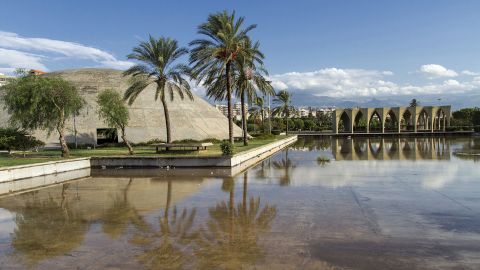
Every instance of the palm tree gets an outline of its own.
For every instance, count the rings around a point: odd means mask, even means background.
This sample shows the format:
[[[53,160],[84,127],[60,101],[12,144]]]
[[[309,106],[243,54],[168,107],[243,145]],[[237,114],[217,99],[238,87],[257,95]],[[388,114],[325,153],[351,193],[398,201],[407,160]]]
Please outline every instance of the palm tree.
[[[282,116],[285,118],[286,124],[286,134],[288,134],[289,127],[288,122],[288,118],[289,120],[290,113],[294,108],[290,105],[291,101],[291,95],[288,91],[284,90],[281,90],[276,94],[276,98],[272,101],[279,105],[273,109],[272,114],[278,116]]]
[[[152,84],[156,85],[155,100],[161,100],[164,111],[166,125],[167,143],[171,143],[171,129],[169,112],[166,100],[167,92],[172,102],[174,99],[174,92],[177,92],[183,101],[185,94],[193,101],[193,96],[188,82],[184,77],[189,73],[186,65],[179,63],[175,63],[180,57],[188,53],[187,49],[183,47],[179,47],[177,41],[170,38],[161,37],[157,39],[149,35],[149,40],[140,42],[138,46],[133,48],[133,53],[127,55],[128,59],[133,59],[144,63],[135,65],[124,72],[124,76],[132,76],[131,84],[125,93],[124,98],[131,105],[142,91]]]
[[[409,106],[412,107],[416,107],[421,103],[416,100],[417,99],[412,99]]]
[[[264,109],[264,99],[261,97],[257,97],[253,100],[252,105],[255,105],[249,109],[249,113],[252,120],[253,118],[254,122],[259,118],[261,119],[262,128],[264,125],[264,116],[265,118]]]
[[[242,57],[239,57],[237,63],[239,74],[235,81],[236,94],[240,97],[242,109],[242,120],[243,136],[244,146],[248,145],[247,127],[245,105],[245,95],[249,102],[253,102],[257,97],[257,89],[264,95],[274,95],[275,93],[271,83],[263,76],[268,76],[268,73],[263,66],[257,67],[256,63],[262,64],[261,60],[264,56],[259,50],[259,43],[257,42],[252,46],[248,38],[248,42],[246,44],[247,54]]]
[[[226,11],[210,14],[206,22],[198,26],[198,33],[206,37],[190,42],[190,46],[194,46],[190,54],[190,63],[192,65],[191,75],[204,85],[207,89],[207,96],[212,97],[212,86],[220,81],[224,80],[226,87],[225,89],[228,108],[229,134],[229,141],[233,144],[232,96],[232,66],[238,57],[246,54],[245,45],[248,39],[247,33],[256,27],[256,25],[250,25],[243,29],[244,17],[235,18],[235,11],[230,14]]]

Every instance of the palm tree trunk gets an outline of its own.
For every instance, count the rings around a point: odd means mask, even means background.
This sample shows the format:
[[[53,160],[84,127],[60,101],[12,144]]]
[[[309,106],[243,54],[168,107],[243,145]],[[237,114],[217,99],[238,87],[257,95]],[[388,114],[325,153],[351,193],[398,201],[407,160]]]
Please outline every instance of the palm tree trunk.
[[[243,192],[243,211],[246,217],[247,209],[247,194],[248,176],[246,171],[244,174]]]
[[[67,158],[69,157],[69,151],[68,146],[65,139],[65,113],[62,109],[60,112],[60,117],[59,122],[57,126],[57,130],[59,134],[59,138],[61,149],[62,154],[61,155],[62,157]]]
[[[121,134],[122,139],[126,145],[128,149],[129,153],[129,155],[134,155],[134,152],[132,147],[126,136],[125,129],[125,127],[123,127],[121,128],[122,136]]]
[[[167,139],[167,143],[171,143],[171,132],[170,121],[169,112],[166,101],[165,97],[165,93],[163,96],[162,94],[162,99],[161,99],[164,112],[166,127]],[[167,146],[166,150],[169,150]]]
[[[248,144],[247,128],[246,113],[244,103],[245,105],[245,95],[246,94],[242,93],[241,98],[241,103],[242,109],[241,107],[242,115],[242,119],[243,137],[243,142],[244,146],[247,146]]]
[[[233,130],[233,120],[232,115],[233,117],[233,111],[231,97],[231,84],[230,71],[230,67],[231,63],[227,61],[226,68],[226,76],[227,78],[226,82],[227,86],[227,103],[228,111],[229,137],[229,141],[232,145],[234,143]]]
[[[285,117],[286,121],[286,135],[288,135],[288,127],[289,129],[288,120],[288,116]]]
[[[262,104],[261,113],[261,120],[263,133],[265,133],[264,117],[264,111],[263,106]]]

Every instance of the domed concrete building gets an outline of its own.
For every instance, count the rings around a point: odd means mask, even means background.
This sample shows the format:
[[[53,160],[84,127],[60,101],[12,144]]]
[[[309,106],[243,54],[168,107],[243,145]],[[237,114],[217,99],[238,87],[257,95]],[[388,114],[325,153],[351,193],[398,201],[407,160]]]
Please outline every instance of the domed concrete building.
[[[113,89],[119,92],[122,96],[128,87],[128,77],[123,77],[122,71],[110,69],[90,69],[75,69],[48,73],[41,76],[58,76],[74,84],[85,99],[87,103],[78,116],[73,119],[69,119],[67,125],[67,140],[71,143],[75,142],[75,137],[78,144],[90,144],[113,141],[117,139],[112,136],[105,135],[109,129],[97,115],[98,107],[96,101],[98,93],[106,89]],[[194,101],[187,98],[183,100],[176,94],[173,102],[167,99],[170,116],[172,132],[172,140],[181,140],[186,139],[201,140],[210,138],[221,139],[228,139],[228,119],[214,107],[200,97],[194,94]],[[134,143],[145,142],[155,139],[166,140],[166,129],[163,108],[160,100],[155,100],[155,86],[151,85],[141,93],[129,108],[130,120],[126,131],[128,139]],[[39,139],[49,144],[58,142],[58,135],[54,132],[49,136],[44,131],[37,131],[34,135]],[[4,110],[0,115],[0,125],[4,126],[9,118]],[[234,126],[234,137],[241,137],[242,131],[238,126]]]

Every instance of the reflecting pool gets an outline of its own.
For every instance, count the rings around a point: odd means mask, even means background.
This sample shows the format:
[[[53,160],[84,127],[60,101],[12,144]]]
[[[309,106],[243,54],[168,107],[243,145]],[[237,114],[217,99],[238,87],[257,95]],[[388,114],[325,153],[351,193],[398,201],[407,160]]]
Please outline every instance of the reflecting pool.
[[[200,169],[144,169],[92,170],[90,177],[21,194],[0,197],[0,269],[480,269],[480,151],[480,138],[432,138],[390,139],[372,138],[350,139],[325,139],[310,137],[301,139],[293,145],[245,171],[233,176],[220,170]]]

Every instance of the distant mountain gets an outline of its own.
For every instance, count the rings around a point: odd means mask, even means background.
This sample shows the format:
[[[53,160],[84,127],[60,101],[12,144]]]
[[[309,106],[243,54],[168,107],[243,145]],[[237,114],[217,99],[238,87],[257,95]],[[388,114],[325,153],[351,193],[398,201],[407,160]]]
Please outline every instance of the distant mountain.
[[[451,105],[453,110],[469,107],[480,107],[480,93],[468,94],[461,94],[441,95],[440,97],[437,95],[427,95],[409,96],[405,95],[382,97],[368,97],[346,98],[337,98],[325,96],[317,96],[310,93],[298,91],[292,91],[292,105],[296,107],[340,107],[344,108],[361,107],[387,107],[408,106],[411,100],[415,98],[419,101],[421,105],[429,106],[430,105]],[[219,103],[206,99],[212,104]]]
[[[331,106],[348,108],[353,107],[385,107],[408,106],[412,98],[416,98],[420,103],[422,105],[451,105],[453,109],[457,110],[458,109],[468,107],[480,107],[480,94],[471,94],[443,95],[440,97],[437,95],[430,95],[410,96],[404,95],[400,96],[378,97],[373,98],[365,97],[361,97],[353,99],[351,98],[338,98],[323,96],[318,96],[302,92],[293,92],[292,99],[293,106],[320,107],[333,107]]]

